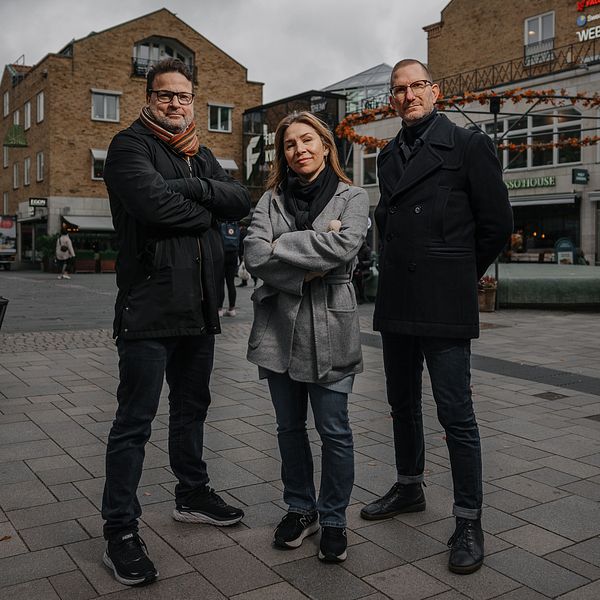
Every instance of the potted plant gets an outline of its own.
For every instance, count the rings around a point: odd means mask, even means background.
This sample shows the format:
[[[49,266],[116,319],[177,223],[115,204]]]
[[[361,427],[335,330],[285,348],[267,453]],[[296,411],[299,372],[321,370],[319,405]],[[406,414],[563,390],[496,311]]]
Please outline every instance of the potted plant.
[[[47,272],[53,271],[56,248],[56,241],[59,235],[60,234],[54,234],[52,235],[40,235],[35,239],[36,251],[40,253],[41,257],[41,270]]]
[[[101,252],[100,251],[100,256],[101,272],[115,272],[115,264],[118,252],[114,250],[106,250]]]
[[[485,275],[478,281],[478,289],[479,311],[484,312],[491,312],[495,311],[497,287],[497,281],[493,276]]]

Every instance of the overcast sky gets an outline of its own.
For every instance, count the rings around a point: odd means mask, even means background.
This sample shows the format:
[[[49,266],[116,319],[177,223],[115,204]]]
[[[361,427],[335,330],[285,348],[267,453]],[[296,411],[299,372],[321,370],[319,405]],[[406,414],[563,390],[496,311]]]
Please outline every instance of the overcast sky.
[[[36,64],[48,53],[57,52],[74,38],[78,39],[164,7],[168,9],[247,68],[249,80],[264,82],[264,101],[268,102],[311,89],[319,89],[383,62],[391,64],[402,58],[411,57],[426,61],[426,34],[421,27],[440,20],[441,10],[450,0],[278,0],[101,0],[0,0],[0,60],[2,67],[24,55],[26,65]]]

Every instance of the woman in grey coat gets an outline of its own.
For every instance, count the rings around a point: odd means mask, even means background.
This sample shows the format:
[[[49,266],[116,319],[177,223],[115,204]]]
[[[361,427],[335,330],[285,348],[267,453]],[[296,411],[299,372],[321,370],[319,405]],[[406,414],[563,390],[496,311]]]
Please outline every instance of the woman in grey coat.
[[[346,558],[346,508],[349,502],[354,476],[353,441],[348,417],[347,398],[352,388],[354,375],[362,370],[359,322],[355,295],[351,280],[354,262],[366,234],[369,204],[365,190],[351,186],[340,165],[332,134],[324,123],[308,111],[289,115],[279,123],[275,136],[275,160],[267,185],[268,189],[257,205],[245,241],[245,261],[248,271],[265,282],[253,293],[254,321],[248,344],[248,359],[259,366],[259,377],[267,378],[276,414],[278,440],[282,461],[282,479],[288,512],[275,531],[274,544],[282,548],[295,548],[322,526],[319,559],[338,563]],[[306,427],[308,398],[311,404],[316,428],[322,440],[322,463],[321,486],[317,500],[313,478],[313,463]]]

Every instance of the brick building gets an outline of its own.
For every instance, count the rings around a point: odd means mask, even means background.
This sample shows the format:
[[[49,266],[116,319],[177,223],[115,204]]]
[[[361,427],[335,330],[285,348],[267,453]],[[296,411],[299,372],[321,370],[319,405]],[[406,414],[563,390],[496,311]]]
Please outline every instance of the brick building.
[[[247,69],[168,10],[160,10],[69,43],[57,53],[49,54],[34,66],[6,65],[1,79],[2,115],[0,122],[0,138],[3,142],[3,162],[0,171],[0,212],[19,215],[20,256],[22,260],[36,260],[35,239],[38,235],[56,233],[65,219],[79,231],[79,246],[91,244],[92,240],[107,239],[112,228],[106,191],[102,178],[103,165],[109,143],[114,135],[134,121],[145,101],[145,76],[149,65],[167,56],[178,57],[191,67],[194,74],[196,124],[201,142],[211,148],[224,167],[241,178],[242,154],[242,114],[248,108],[262,102],[262,84],[247,80]],[[30,214],[29,201],[31,197],[46,199],[47,207],[36,208],[35,215]]]
[[[468,92],[502,92],[519,88],[541,91],[553,89],[557,95],[572,96],[580,92],[590,96],[600,92],[600,2],[595,0],[486,0],[451,0],[442,11],[440,21],[424,27],[428,37],[428,66],[445,97],[461,96]],[[600,144],[569,145],[566,140],[580,140],[600,135],[600,110],[569,99],[532,103],[503,101],[496,116],[491,113],[489,102],[467,104],[446,114],[460,126],[479,128],[496,140],[515,218],[515,233],[523,234],[523,247],[508,258],[520,261],[550,261],[556,258],[554,244],[565,237],[576,247],[580,247],[592,265],[599,260],[600,220]],[[355,181],[369,190],[373,204],[377,201],[377,178],[372,169],[376,152],[355,149]],[[391,140],[402,124],[397,117],[358,127],[360,134]]]

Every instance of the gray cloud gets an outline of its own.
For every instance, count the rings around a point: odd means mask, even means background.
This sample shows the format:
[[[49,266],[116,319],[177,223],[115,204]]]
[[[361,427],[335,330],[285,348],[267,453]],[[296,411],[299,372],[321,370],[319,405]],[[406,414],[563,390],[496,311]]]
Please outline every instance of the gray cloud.
[[[0,37],[0,61],[4,65],[24,54],[26,64],[35,64],[48,53],[57,52],[72,39],[84,37],[92,31],[99,31],[159,9],[164,6],[246,67],[251,80],[265,82],[264,97],[265,103],[311,89],[318,89],[383,62],[392,64],[401,58],[410,57],[426,60],[426,36],[421,27],[439,20],[441,11],[448,0],[426,0],[419,3],[400,0],[245,0],[106,0],[100,3],[89,0],[4,0],[0,5],[0,21],[3,31]]]

